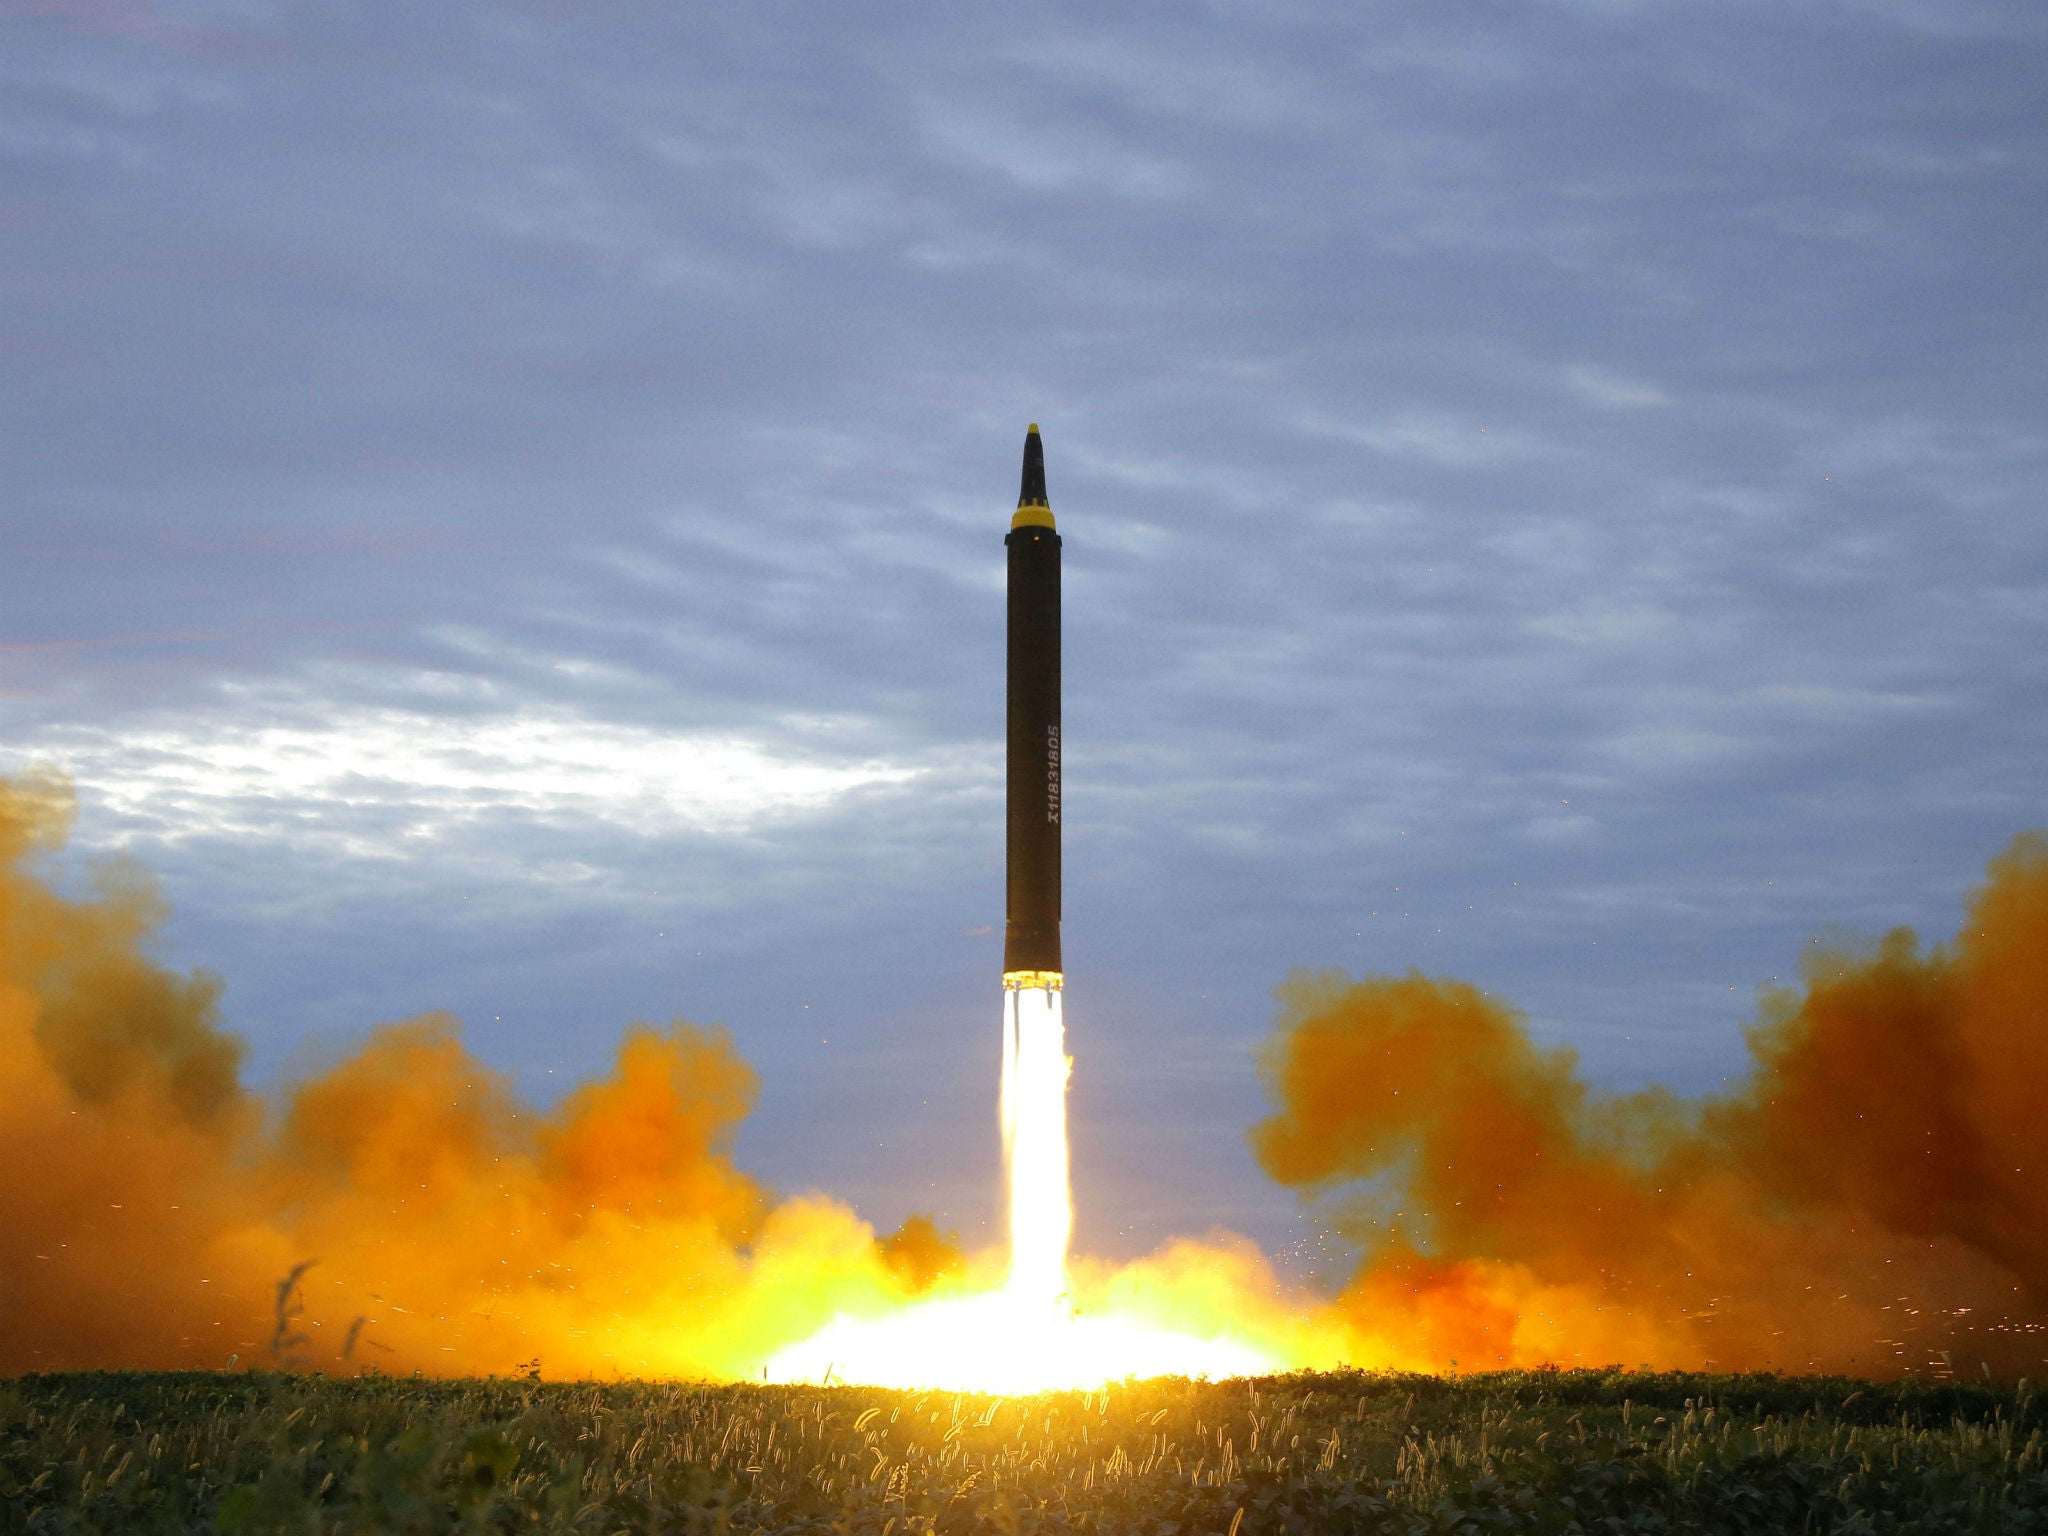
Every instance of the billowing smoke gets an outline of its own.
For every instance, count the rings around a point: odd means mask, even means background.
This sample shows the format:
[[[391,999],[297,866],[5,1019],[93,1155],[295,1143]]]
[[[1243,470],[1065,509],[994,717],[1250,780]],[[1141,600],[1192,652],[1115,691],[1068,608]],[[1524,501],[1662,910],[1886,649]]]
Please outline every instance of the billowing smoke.
[[[1814,950],[1800,987],[1770,995],[1749,1035],[1752,1071],[1730,1094],[1689,1101],[1661,1091],[1612,1096],[1587,1087],[1570,1051],[1538,1048],[1511,1009],[1466,984],[1423,977],[1297,976],[1283,991],[1283,1016],[1261,1062],[1277,1112],[1251,1132],[1264,1169],[1330,1209],[1367,1255],[1339,1302],[1356,1353],[1424,1367],[1615,1362],[1681,1367],[2038,1373],[2048,1358],[2048,842],[2030,835],[1995,860],[1953,944],[1925,950],[1903,929],[1862,953]]]
[[[1802,987],[1771,998],[1751,1036],[1755,1069],[1737,1092],[1697,1101],[1589,1089],[1569,1052],[1538,1048],[1508,1007],[1453,980],[1297,977],[1262,1062],[1278,1111],[1252,1131],[1264,1167],[1332,1213],[1366,1258],[1332,1304],[1285,1293],[1264,1257],[1240,1238],[1177,1243],[1132,1266],[1077,1259],[1066,1279],[1082,1321],[1121,1317],[1194,1338],[1234,1337],[1285,1364],[1479,1368],[1550,1362],[2036,1374],[2048,1352],[2048,843],[2024,838],[1994,863],[1954,944],[1925,952],[1903,932],[1862,953],[1815,953]],[[629,1030],[610,1073],[542,1113],[468,1053],[445,1015],[388,1025],[333,1069],[260,1098],[240,1083],[241,1045],[219,1025],[217,979],[168,971],[148,955],[161,904],[142,875],[111,865],[86,896],[65,896],[38,872],[67,830],[70,795],[60,780],[0,780],[0,1370],[249,1364],[397,1371],[744,1377],[837,1318],[890,1316],[917,1295],[965,1295],[1000,1275],[1004,1254],[966,1256],[925,1217],[883,1238],[827,1197],[778,1198],[732,1163],[730,1146],[756,1085],[725,1032],[682,1024]]]
[[[848,1210],[824,1198],[777,1201],[730,1161],[730,1138],[752,1102],[755,1080],[724,1032],[681,1024],[629,1031],[611,1073],[542,1115],[464,1050],[452,1020],[435,1014],[380,1029],[355,1056],[265,1104],[240,1085],[241,1044],[219,1026],[217,979],[176,974],[151,961],[145,946],[163,912],[146,879],[114,866],[86,899],[68,899],[36,874],[36,859],[62,843],[71,805],[61,780],[0,780],[0,1372],[77,1367],[296,1363],[437,1372],[510,1372],[537,1362],[550,1374],[742,1375],[843,1308],[892,1306],[960,1267],[960,1253],[924,1219],[881,1241]]]

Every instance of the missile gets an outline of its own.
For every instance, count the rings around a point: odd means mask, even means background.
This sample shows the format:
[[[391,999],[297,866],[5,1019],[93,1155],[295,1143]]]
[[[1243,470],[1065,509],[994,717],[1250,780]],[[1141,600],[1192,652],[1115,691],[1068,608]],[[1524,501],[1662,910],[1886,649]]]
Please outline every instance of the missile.
[[[1006,989],[1060,989],[1063,983],[1060,937],[1061,897],[1061,793],[1060,540],[1047,499],[1042,444],[1035,422],[1025,440],[1019,501],[1005,542],[1008,551],[1006,920],[1003,982]]]

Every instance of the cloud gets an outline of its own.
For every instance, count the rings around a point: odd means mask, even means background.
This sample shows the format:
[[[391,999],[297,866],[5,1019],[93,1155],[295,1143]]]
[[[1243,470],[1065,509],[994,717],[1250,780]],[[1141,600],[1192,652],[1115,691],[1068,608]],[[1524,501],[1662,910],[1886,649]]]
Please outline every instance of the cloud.
[[[10,757],[58,765],[127,837],[172,847],[194,839],[319,846],[354,858],[397,859],[440,856],[463,829],[510,819],[532,827],[610,829],[646,838],[692,832],[734,838],[792,817],[816,816],[859,788],[904,786],[932,771],[929,765],[843,757],[828,750],[804,754],[740,737],[630,725],[525,701],[487,712],[328,704],[312,696],[274,693],[243,697],[209,712],[53,727],[12,744]]]

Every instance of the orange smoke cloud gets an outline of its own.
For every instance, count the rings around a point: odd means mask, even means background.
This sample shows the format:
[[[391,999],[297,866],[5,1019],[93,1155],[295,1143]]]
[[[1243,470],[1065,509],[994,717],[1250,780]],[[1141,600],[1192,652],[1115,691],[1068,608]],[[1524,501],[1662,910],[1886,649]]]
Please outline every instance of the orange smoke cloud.
[[[960,1254],[922,1218],[882,1242],[845,1207],[819,1197],[777,1201],[730,1161],[731,1136],[753,1101],[754,1077],[722,1030],[636,1026],[623,1040],[613,1072],[542,1115],[467,1053],[445,1015],[385,1026],[351,1059],[288,1090],[273,1114],[239,1083],[242,1047],[218,1022],[219,981],[167,971],[145,953],[162,907],[141,875],[114,867],[87,899],[68,899],[36,874],[36,859],[62,844],[71,804],[60,780],[0,780],[0,1341],[0,1372],[100,1366],[219,1366],[231,1359],[437,1372],[511,1372],[537,1359],[550,1374],[742,1375],[843,1308],[887,1307],[959,1266]]]
[[[1771,995],[1749,1037],[1754,1069],[1737,1091],[1692,1102],[1661,1091],[1602,1095],[1580,1080],[1572,1051],[1537,1047],[1514,1012],[1471,986],[1413,975],[1352,983],[1337,975],[1299,975],[1282,990],[1283,1014],[1261,1063],[1277,1112],[1252,1130],[1253,1150],[1272,1177],[1326,1203],[1367,1256],[1338,1303],[1355,1352],[1414,1366],[1635,1362],[1671,1367],[1822,1369],[1881,1374],[1930,1369],[2037,1373],[2048,1356],[2048,842],[2025,836],[1994,862],[1953,945],[1923,951],[1909,932],[1893,932],[1869,953],[1815,952],[1800,988]]]
[[[965,1258],[958,1245],[957,1234],[941,1232],[929,1214],[912,1214],[899,1229],[881,1242],[882,1257],[899,1281],[914,1293],[922,1293],[945,1279],[961,1275],[965,1269]]]
[[[1614,1362],[1693,1367],[2035,1373],[2048,1357],[2048,846],[2036,837],[1996,859],[1954,944],[1926,951],[1901,932],[1863,953],[1815,953],[1801,988],[1770,996],[1750,1036],[1755,1068],[1738,1091],[1701,1100],[1591,1090],[1569,1051],[1537,1047],[1513,1012],[1469,985],[1427,978],[1296,977],[1261,1061],[1277,1110],[1251,1134],[1266,1170],[1329,1209],[1366,1258],[1333,1302],[1286,1294],[1265,1258],[1241,1238],[1175,1243],[1135,1265],[1076,1260],[1068,1287],[1083,1315],[1126,1313],[1202,1338],[1227,1327],[1289,1365],[1431,1368]],[[967,1259],[924,1215],[882,1239],[839,1202],[764,1190],[730,1156],[756,1082],[725,1032],[682,1024],[629,1029],[611,1072],[542,1113],[468,1053],[443,1014],[383,1026],[348,1060],[263,1100],[241,1085],[242,1045],[220,1026],[216,978],[171,972],[148,957],[162,905],[141,875],[115,865],[83,896],[65,896],[38,872],[69,826],[70,796],[60,780],[0,780],[0,1370],[287,1363],[341,1369],[741,1378],[840,1315],[875,1318],[919,1295],[989,1282],[1001,1255]]]

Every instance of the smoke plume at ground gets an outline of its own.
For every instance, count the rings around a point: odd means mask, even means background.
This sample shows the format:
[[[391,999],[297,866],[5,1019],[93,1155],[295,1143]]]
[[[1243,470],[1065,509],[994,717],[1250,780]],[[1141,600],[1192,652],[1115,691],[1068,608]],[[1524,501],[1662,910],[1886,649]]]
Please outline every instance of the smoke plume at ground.
[[[218,980],[174,973],[148,959],[144,944],[163,913],[142,876],[110,866],[88,899],[66,899],[35,873],[36,856],[61,844],[70,806],[61,780],[0,781],[0,1328],[0,1372],[81,1367],[296,1363],[437,1372],[511,1372],[538,1360],[550,1374],[748,1375],[772,1348],[808,1334],[840,1308],[891,1306],[959,1267],[960,1255],[927,1219],[880,1242],[847,1208],[820,1197],[776,1201],[729,1160],[729,1140],[754,1098],[754,1076],[721,1029],[634,1027],[610,1073],[541,1115],[463,1048],[452,1019],[434,1014],[379,1029],[357,1054],[265,1105],[240,1085],[241,1044],[217,1022]]]
[[[1288,1293],[1250,1242],[1225,1236],[1176,1243],[1130,1266],[1077,1260],[1068,1284],[1082,1310],[1129,1309],[1201,1337],[1227,1326],[1291,1365],[1443,1368],[1555,1362],[1733,1368],[2040,1372],[2048,1345],[2048,844],[2023,838],[1995,862],[1954,944],[1927,952],[1897,933],[1865,953],[1815,953],[1803,987],[1770,997],[1751,1036],[1755,1071],[1737,1091],[1706,1100],[1598,1093],[1578,1079],[1570,1052],[1539,1049],[1505,1006],[1454,980],[1300,976],[1262,1060],[1277,1111],[1252,1132],[1266,1170],[1328,1211],[1366,1256],[1334,1302]],[[0,1370],[287,1363],[338,1369],[743,1378],[841,1313],[880,1315],[921,1294],[992,1282],[1002,1255],[966,1256],[925,1217],[884,1238],[826,1196],[777,1197],[731,1162],[731,1138],[754,1098],[755,1078],[724,1031],[679,1024],[629,1029],[611,1072],[542,1113],[468,1053],[444,1014],[384,1026],[338,1066],[263,1097],[241,1084],[242,1045],[219,1025],[219,980],[169,971],[148,955],[162,909],[145,877],[113,864],[87,896],[65,896],[40,872],[69,825],[69,792],[59,779],[0,780]]]
[[[1903,929],[1864,952],[1814,949],[1800,988],[1769,993],[1749,1037],[1753,1068],[1736,1090],[1692,1102],[1661,1091],[1608,1096],[1583,1083],[1570,1050],[1538,1048],[1512,1010],[1474,988],[1448,979],[1297,975],[1282,991],[1282,1017],[1261,1061],[1276,1112],[1251,1132],[1262,1167],[1330,1212],[1366,1253],[1338,1305],[1361,1348],[1423,1366],[1614,1362],[1689,1368],[2034,1373],[2048,1360],[2048,842],[2029,835],[1995,859],[1954,943],[1925,950]]]

